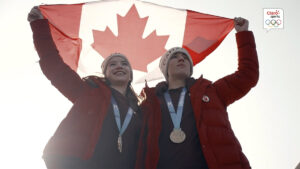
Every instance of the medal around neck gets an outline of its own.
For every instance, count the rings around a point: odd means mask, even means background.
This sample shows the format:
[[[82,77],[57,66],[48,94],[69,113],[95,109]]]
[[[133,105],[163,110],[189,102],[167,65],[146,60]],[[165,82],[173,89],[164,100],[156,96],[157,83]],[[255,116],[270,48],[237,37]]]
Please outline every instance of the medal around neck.
[[[120,112],[115,99],[112,97],[111,96],[111,101],[113,108],[114,114],[118,129],[119,129],[119,135],[117,141],[117,146],[120,153],[122,153],[123,142],[122,138],[122,134],[124,133],[128,126],[131,120],[133,112],[133,110],[130,106],[128,109],[125,119],[123,123],[123,125],[121,125]]]
[[[170,140],[174,143],[181,143],[185,141],[186,136],[184,132],[179,128],[180,129],[176,129],[174,128],[170,135]]]
[[[181,130],[180,126],[183,110],[184,100],[186,92],[186,88],[183,88],[181,93],[180,96],[178,104],[177,112],[175,112],[174,106],[173,106],[170,95],[168,92],[168,91],[164,93],[164,97],[167,103],[167,104],[170,114],[174,127],[172,132],[170,134],[170,140],[174,143],[183,143],[186,137],[185,133]]]
[[[122,137],[119,135],[117,143],[118,143],[118,149],[121,154],[122,150]]]

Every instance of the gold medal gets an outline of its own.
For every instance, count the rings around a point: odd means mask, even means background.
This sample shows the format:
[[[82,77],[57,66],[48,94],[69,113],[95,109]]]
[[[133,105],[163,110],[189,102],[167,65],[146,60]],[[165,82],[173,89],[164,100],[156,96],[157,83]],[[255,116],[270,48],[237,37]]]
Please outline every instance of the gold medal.
[[[122,150],[122,137],[120,136],[119,135],[117,143],[118,145],[118,149],[121,154]]]
[[[123,123],[123,125],[121,125],[120,114],[117,104],[114,98],[115,97],[111,97],[111,100],[114,114],[118,129],[119,129],[119,135],[117,141],[117,146],[120,153],[122,153],[122,135],[125,131],[128,126],[129,123],[132,117],[133,111],[134,110],[130,107],[129,106],[128,111],[126,115],[125,119]]]
[[[174,143],[180,143],[184,142],[184,141],[186,137],[185,133],[179,128],[180,129],[176,129],[174,128],[170,135],[170,140]]]

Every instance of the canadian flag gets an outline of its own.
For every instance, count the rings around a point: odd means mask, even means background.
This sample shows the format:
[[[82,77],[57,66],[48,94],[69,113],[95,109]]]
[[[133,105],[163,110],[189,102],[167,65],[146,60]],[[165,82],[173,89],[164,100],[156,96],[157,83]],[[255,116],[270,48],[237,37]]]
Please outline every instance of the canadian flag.
[[[39,7],[44,17],[48,19],[50,24],[51,34],[63,60],[67,64],[81,76],[85,76],[93,74],[101,74],[101,64],[104,59],[112,53],[118,52],[127,56],[134,70],[134,81],[155,80],[163,77],[158,68],[159,60],[162,55],[170,48],[178,46],[187,49],[191,55],[195,65],[200,62],[218,46],[233,28],[234,24],[232,19],[186,10],[171,8],[137,0],[104,0],[101,1],[67,5],[41,5]]]

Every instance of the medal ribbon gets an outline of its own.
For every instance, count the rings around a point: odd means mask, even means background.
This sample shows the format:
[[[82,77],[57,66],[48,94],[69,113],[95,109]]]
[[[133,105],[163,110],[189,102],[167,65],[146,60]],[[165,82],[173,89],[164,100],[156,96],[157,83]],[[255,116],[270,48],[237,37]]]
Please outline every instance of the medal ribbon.
[[[185,95],[187,90],[185,89],[187,88],[183,88],[180,95],[180,98],[178,103],[177,112],[175,112],[174,106],[173,106],[169,92],[167,90],[164,94],[164,97],[167,103],[168,109],[170,113],[171,117],[174,127],[174,129],[180,129],[180,125],[182,117],[183,108]]]
[[[115,119],[119,130],[119,136],[123,136],[122,135],[125,131],[128,126],[128,125],[131,120],[133,113],[133,111],[131,107],[128,108],[128,111],[126,115],[125,119],[122,126],[121,127],[120,113],[119,109],[117,105],[116,101],[112,95],[111,100],[114,112]]]

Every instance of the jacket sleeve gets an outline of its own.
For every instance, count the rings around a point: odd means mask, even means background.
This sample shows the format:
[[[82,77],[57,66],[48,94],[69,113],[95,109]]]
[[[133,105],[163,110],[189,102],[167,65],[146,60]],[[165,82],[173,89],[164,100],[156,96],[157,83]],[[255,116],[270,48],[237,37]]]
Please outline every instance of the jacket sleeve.
[[[147,123],[148,118],[146,114],[147,113],[144,113],[142,126],[140,135],[138,148],[137,152],[136,159],[135,169],[144,169],[145,167],[145,160],[147,149],[147,145],[148,127]],[[142,112],[146,112],[147,111],[143,110],[144,106],[143,108],[142,106]]]
[[[40,19],[30,23],[33,34],[34,44],[40,58],[40,61],[39,61],[41,69],[44,74],[59,91],[72,102],[74,103],[77,98],[83,90],[86,85],[77,73],[71,69],[68,65],[66,65],[60,56],[58,51],[53,41],[50,31],[48,20],[44,19]]]
[[[257,55],[255,42],[253,34],[251,31],[244,31],[236,34],[236,38],[238,50],[238,70],[234,73],[220,79],[216,81],[213,85],[215,87],[220,98],[223,102],[225,106],[227,106],[235,101],[239,99],[248,93],[252,87],[254,87],[257,83],[259,75],[259,68]]]

